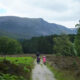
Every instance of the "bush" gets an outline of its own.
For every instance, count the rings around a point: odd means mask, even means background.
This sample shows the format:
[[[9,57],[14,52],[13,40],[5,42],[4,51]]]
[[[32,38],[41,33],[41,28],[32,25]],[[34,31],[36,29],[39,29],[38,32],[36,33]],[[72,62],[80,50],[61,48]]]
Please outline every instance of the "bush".
[[[11,54],[22,53],[22,48],[19,42],[16,40],[6,37],[0,37],[0,53],[3,54]]]
[[[0,76],[0,80],[25,80],[22,76],[20,77],[14,75],[6,74],[1,74]]]
[[[62,35],[53,39],[55,44],[54,43],[53,49],[55,53],[55,54],[59,55],[68,56],[75,56],[73,45],[70,41],[68,36],[66,35]]]

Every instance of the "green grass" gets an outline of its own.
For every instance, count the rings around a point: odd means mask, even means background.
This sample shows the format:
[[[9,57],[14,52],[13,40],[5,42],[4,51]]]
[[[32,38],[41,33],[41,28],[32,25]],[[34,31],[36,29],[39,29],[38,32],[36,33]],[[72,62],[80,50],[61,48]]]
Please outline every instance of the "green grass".
[[[33,62],[35,60],[32,57],[8,57],[8,56],[7,57],[0,57],[0,64],[2,64],[4,66],[5,65],[6,67],[3,68],[4,71],[4,73],[0,73],[0,80],[9,80],[10,79],[10,80],[26,80],[24,79],[24,76],[26,72],[26,76],[28,78],[28,80],[31,80],[31,74],[32,74]],[[5,72],[7,68],[7,72],[9,68],[10,68],[10,66],[12,67],[11,64],[15,67],[14,69],[16,69],[18,65],[20,67],[21,65],[22,71],[23,71],[23,76],[22,75],[20,76],[15,75],[16,73],[14,75],[13,74],[7,73],[5,74]],[[9,61],[10,63],[8,63],[7,65],[4,63],[4,61]],[[12,76],[10,77],[10,76]],[[3,63],[3,64],[2,63]],[[0,65],[1,66],[1,65]],[[10,66],[9,66],[10,65]],[[2,67],[1,67],[2,68]],[[1,70],[2,71],[2,70]],[[19,71],[18,71],[19,72]],[[22,74],[22,73],[21,74]],[[20,75],[20,74],[19,74]]]
[[[0,61],[1,60],[5,59],[11,61],[12,63],[19,64],[19,63],[28,64],[33,62],[33,58],[31,57],[10,57],[6,56],[8,57],[0,57]]]

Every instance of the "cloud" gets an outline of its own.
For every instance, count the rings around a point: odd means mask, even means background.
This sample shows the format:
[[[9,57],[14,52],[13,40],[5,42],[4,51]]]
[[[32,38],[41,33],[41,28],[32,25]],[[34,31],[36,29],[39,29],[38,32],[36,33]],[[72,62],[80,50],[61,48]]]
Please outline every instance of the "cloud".
[[[79,11],[80,5],[80,0],[67,0],[65,3],[65,0],[50,0],[52,1],[48,0],[10,0],[4,1],[6,0],[0,0],[0,9],[4,9],[3,13],[0,14],[0,16],[12,15],[17,16],[25,17],[36,18],[40,18],[38,17],[45,19],[47,21],[52,22],[56,22],[61,23],[61,24],[66,26],[66,24],[68,24],[67,26],[71,27],[69,26],[73,27],[74,23],[75,22],[79,20],[80,16],[80,9]]]
[[[48,0],[38,0],[40,1],[36,0],[34,0],[28,3],[31,3],[29,4],[39,7],[50,10],[57,11],[57,12],[64,11],[69,8],[68,7],[67,4],[65,7],[65,3],[62,2],[58,0],[52,0],[51,2]]]

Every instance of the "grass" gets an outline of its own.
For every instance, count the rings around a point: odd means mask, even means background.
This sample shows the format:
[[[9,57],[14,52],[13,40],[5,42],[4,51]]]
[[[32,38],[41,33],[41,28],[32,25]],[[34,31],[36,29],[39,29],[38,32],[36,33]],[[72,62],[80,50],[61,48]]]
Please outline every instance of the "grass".
[[[68,71],[56,69],[48,64],[47,63],[48,68],[53,72],[54,76],[56,79],[57,80],[78,80],[74,78],[73,74],[72,74]]]
[[[8,57],[0,57],[0,73],[1,71],[0,76],[0,80],[10,80],[8,79],[13,80],[31,80],[31,76],[32,72],[33,64],[34,59],[31,57],[10,57],[6,56]],[[11,77],[10,78],[10,76],[11,76]]]

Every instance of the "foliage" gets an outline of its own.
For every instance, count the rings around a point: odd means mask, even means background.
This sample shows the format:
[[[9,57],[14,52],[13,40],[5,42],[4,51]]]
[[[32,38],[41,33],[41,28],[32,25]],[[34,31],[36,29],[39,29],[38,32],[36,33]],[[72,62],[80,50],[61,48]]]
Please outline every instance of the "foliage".
[[[0,37],[0,54],[15,54],[19,53],[19,54],[23,52],[23,53],[27,54],[25,53],[34,53],[38,52],[47,54],[51,54],[55,53],[55,50],[53,50],[53,46],[55,46],[55,42],[56,41],[52,40],[58,37],[61,37],[61,35],[50,35],[48,36],[34,37],[32,39],[28,39],[22,40],[24,39],[17,40],[11,39],[7,37]],[[74,40],[74,39],[76,35],[69,35],[70,40],[73,44]]]
[[[53,48],[52,50],[53,43],[53,39],[52,41],[53,37],[54,36],[44,36],[46,37],[42,36],[40,37],[35,37],[29,40],[24,40],[21,42],[24,54],[25,53],[36,53],[38,51],[42,53],[53,53]]]
[[[19,77],[14,75],[6,74],[1,74],[0,76],[0,80],[27,80],[22,77],[23,76]]]
[[[0,57],[0,77],[1,79],[0,80],[27,80],[25,79],[30,80],[31,76],[31,72],[33,67],[33,61],[34,61],[32,57]]]
[[[12,54],[21,53],[22,52],[22,48],[20,44],[17,40],[11,39],[7,37],[0,37],[0,53],[3,54]]]
[[[69,34],[68,36],[70,41],[71,41],[73,44],[76,36],[75,34]]]
[[[71,56],[75,55],[73,48],[73,46],[71,42],[70,41],[68,36],[63,34],[64,35],[62,35],[59,37],[57,37],[53,39],[55,43],[53,47],[53,48],[55,52],[55,54],[60,55],[67,56]]]
[[[50,49],[52,49],[51,46],[52,45],[50,41],[45,37],[40,37],[40,39],[38,41],[38,51],[42,53],[51,53],[52,50]]]
[[[55,53],[55,50],[53,50],[53,46],[55,45],[55,41],[52,39],[58,38],[56,37],[61,37],[61,35],[49,35],[51,36],[47,36],[35,37],[31,38],[33,39],[26,40],[22,40],[20,41],[23,49],[24,54],[25,53],[36,53],[37,51],[41,53],[46,53],[50,54]],[[74,34],[70,35],[69,34],[69,39],[73,44],[74,40],[74,39],[76,35],[72,35]]]
[[[79,19],[79,24],[74,25],[78,28],[77,35],[75,38],[74,44],[75,42],[75,48],[78,56],[80,56],[80,21]]]
[[[74,40],[75,46],[75,48],[77,52],[77,55],[80,56],[80,28],[78,28],[77,36],[75,38],[75,42]]]

